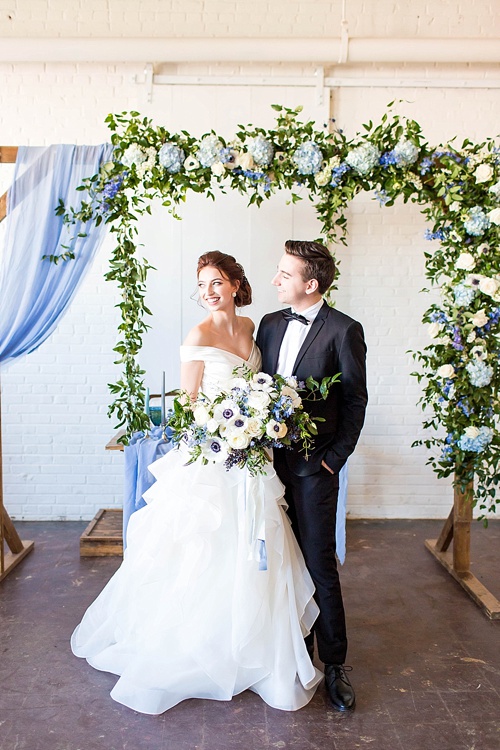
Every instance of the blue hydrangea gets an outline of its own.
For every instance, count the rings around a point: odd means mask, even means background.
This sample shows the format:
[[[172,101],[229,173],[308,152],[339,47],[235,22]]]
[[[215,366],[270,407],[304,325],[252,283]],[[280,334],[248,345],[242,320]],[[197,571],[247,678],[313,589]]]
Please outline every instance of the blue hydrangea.
[[[346,159],[347,164],[360,174],[364,175],[369,173],[379,162],[380,156],[380,151],[372,144],[369,142],[355,148],[347,154]]]
[[[159,163],[171,174],[178,173],[181,169],[185,159],[185,154],[183,150],[173,142],[166,142],[161,148],[159,152]]]
[[[471,304],[474,299],[476,295],[476,291],[474,288],[466,286],[465,284],[460,283],[453,287],[453,291],[455,300],[455,304],[459,307],[467,307]]]
[[[438,240],[442,241],[445,237],[445,233],[443,229],[440,229],[435,232],[431,232],[433,231],[429,229],[426,229],[424,233],[424,237],[427,241]]]
[[[415,144],[408,140],[402,140],[397,143],[393,151],[394,154],[397,160],[397,164],[401,166],[408,166],[416,162],[419,154],[419,150]]]
[[[483,426],[479,428],[479,434],[474,438],[467,436],[465,433],[459,438],[458,445],[461,450],[479,453],[483,451],[491,442],[493,438],[493,429]]]
[[[470,383],[476,387],[485,387],[491,382],[493,375],[493,368],[483,361],[479,360],[473,360],[466,365],[466,370],[468,374]]]
[[[297,167],[298,173],[305,175],[315,174],[320,171],[323,159],[323,155],[318,145],[313,141],[306,141],[301,144],[293,154],[293,160]]]
[[[256,164],[260,166],[268,166],[272,161],[274,154],[274,148],[272,143],[261,135],[258,135],[250,140],[248,146],[248,150],[252,156]]]
[[[118,192],[123,182],[123,175],[119,175],[106,183],[103,189],[102,194],[103,198],[110,199],[114,198]]]
[[[490,221],[483,210],[480,206],[476,206],[470,209],[468,218],[464,223],[464,227],[468,234],[474,236],[479,236],[483,234],[485,230],[489,228],[490,224]]]
[[[212,134],[204,137],[200,143],[200,147],[197,153],[197,157],[200,163],[204,167],[211,167],[215,162],[219,161],[220,152],[223,147],[223,145],[216,135]]]
[[[420,174],[423,175],[427,174],[430,171],[434,164],[433,159],[429,157],[425,157],[421,162],[420,167]]]

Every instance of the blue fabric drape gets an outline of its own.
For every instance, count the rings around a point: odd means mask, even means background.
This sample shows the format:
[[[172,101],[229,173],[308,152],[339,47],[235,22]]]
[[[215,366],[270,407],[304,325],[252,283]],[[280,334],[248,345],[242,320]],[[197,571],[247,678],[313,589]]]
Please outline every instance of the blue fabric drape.
[[[84,179],[98,173],[100,164],[112,158],[113,147],[109,143],[95,146],[56,145],[47,147],[20,147],[15,166],[14,181],[8,193],[5,242],[0,265],[0,364],[34,350],[44,342],[53,331],[72,299],[106,233],[105,223],[96,228],[93,222],[68,226],[54,213],[60,199],[77,210],[85,193],[75,191]],[[76,259],[56,264],[42,259],[42,255],[61,254],[61,245],[71,245]],[[75,237],[79,233],[86,233],[87,237]]]

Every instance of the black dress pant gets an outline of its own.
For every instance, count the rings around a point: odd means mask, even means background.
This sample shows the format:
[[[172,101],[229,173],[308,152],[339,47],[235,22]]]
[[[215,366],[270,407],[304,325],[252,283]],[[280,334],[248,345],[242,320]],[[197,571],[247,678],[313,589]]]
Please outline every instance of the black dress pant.
[[[308,476],[298,476],[288,465],[285,449],[274,449],[274,467],[285,488],[285,499],[289,506],[288,514],[292,523],[292,527],[304,557],[306,565],[316,588],[315,597],[320,613],[314,627],[317,642],[319,658],[326,664],[345,664],[347,643],[345,616],[339,576],[337,566],[335,533],[339,483],[338,475],[333,475],[322,466],[318,472]]]

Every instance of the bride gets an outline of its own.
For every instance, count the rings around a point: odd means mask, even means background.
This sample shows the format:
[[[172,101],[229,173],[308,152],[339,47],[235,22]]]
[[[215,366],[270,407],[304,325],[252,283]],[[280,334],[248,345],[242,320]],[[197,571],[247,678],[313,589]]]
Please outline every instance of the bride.
[[[120,568],[87,611],[70,639],[74,655],[85,658],[92,667],[121,676],[110,694],[114,700],[145,714],[159,714],[187,698],[226,700],[247,689],[257,692],[271,707],[292,711],[309,703],[323,675],[311,663],[304,641],[318,614],[312,582],[285,513],[284,490],[270,462],[259,484],[259,503],[264,515],[266,560],[264,565],[250,545],[245,497],[248,470],[234,467],[227,471],[222,464],[196,462],[186,465],[189,456],[181,446],[162,457],[149,467],[157,481],[144,495],[147,505],[133,514],[128,525],[126,554]],[[242,267],[232,256],[212,251],[198,258],[198,294],[210,315],[190,331],[181,350],[181,387],[194,399],[199,390],[213,398],[239,365],[259,371],[262,357],[253,340],[254,323],[248,318],[235,315],[237,308],[251,303],[251,289]]]

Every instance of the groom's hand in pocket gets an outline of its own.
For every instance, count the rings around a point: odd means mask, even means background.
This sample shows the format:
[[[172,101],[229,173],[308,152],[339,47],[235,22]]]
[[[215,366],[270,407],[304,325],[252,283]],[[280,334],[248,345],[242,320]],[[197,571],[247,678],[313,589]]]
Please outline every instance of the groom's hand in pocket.
[[[336,473],[326,464],[324,460],[323,459],[321,465],[330,473],[333,475]]]

